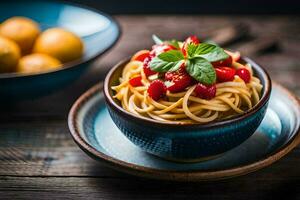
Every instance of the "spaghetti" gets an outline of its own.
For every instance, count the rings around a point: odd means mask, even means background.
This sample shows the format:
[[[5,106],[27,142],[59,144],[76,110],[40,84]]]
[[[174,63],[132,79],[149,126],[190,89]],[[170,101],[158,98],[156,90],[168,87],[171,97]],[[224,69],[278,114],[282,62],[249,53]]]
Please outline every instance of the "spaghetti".
[[[173,123],[206,123],[218,120],[229,118],[243,113],[250,109],[259,102],[262,86],[259,79],[253,75],[253,72],[250,64],[245,64],[245,65],[233,60],[232,65],[235,70],[242,69],[247,69],[250,73],[250,78],[249,82],[245,82],[239,75],[234,75],[233,80],[222,82],[217,82],[215,85],[216,90],[213,98],[209,99],[201,98],[195,91],[198,83],[193,83],[179,92],[171,92],[167,90],[164,96],[158,99],[151,98],[149,94],[149,87],[154,80],[161,79],[159,72],[148,77],[145,73],[144,64],[145,63],[133,58],[124,68],[120,80],[120,84],[111,88],[116,92],[114,98],[118,99],[124,109],[139,116],[151,118],[155,120]],[[136,85],[130,84],[130,80],[136,77],[140,77],[140,84]]]

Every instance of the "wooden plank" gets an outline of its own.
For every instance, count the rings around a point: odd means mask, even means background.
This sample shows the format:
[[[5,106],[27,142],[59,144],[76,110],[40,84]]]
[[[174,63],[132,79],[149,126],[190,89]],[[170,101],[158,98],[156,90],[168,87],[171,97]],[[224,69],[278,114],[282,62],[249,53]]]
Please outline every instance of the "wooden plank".
[[[221,46],[226,46],[230,45],[247,38],[250,37],[250,33],[249,26],[246,24],[240,23],[238,24],[234,24],[230,26],[226,26],[222,28],[216,30],[211,33],[209,37],[211,37],[209,39]]]
[[[6,119],[11,120],[29,118],[44,119],[65,119],[72,104],[84,91],[105,77],[106,72],[115,64],[121,60],[131,55],[135,52],[141,49],[149,48],[153,43],[151,36],[154,33],[163,38],[170,38],[183,39],[192,33],[202,38],[214,37],[216,31],[221,39],[215,39],[225,44],[239,36],[245,36],[248,28],[241,28],[245,26],[249,28],[249,35],[253,35],[260,40],[263,40],[259,38],[279,38],[280,50],[279,52],[255,55],[256,49],[262,46],[253,44],[244,46],[240,41],[238,44],[242,50],[242,54],[250,51],[253,59],[268,66],[268,70],[272,75],[274,70],[280,70],[281,74],[274,73],[274,79],[284,84],[290,88],[295,88],[296,92],[300,86],[300,82],[285,81],[280,77],[291,77],[290,80],[296,79],[299,75],[294,71],[300,71],[298,56],[300,52],[299,48],[300,44],[299,31],[300,22],[300,17],[293,16],[294,20],[290,20],[289,16],[276,17],[272,16],[220,16],[216,17],[210,16],[156,16],[115,16],[120,23],[123,30],[123,34],[117,45],[109,52],[95,62],[92,68],[77,81],[75,83],[56,93],[40,99],[27,101],[12,105],[5,105],[0,108],[0,119]],[[230,48],[235,48],[236,44],[228,46]],[[243,24],[240,29],[236,24]],[[266,42],[268,47],[271,42]]]
[[[72,140],[66,122],[68,112],[72,104],[84,91],[104,77],[106,72],[117,62],[140,49],[147,48],[152,45],[151,35],[155,33],[163,38],[172,38],[183,39],[191,33],[198,35],[202,38],[211,37],[213,32],[228,26],[233,26],[232,22],[246,24],[249,28],[249,34],[259,39],[271,36],[280,38],[278,51],[270,52],[256,53],[257,45],[252,48],[251,58],[262,64],[269,72],[273,80],[280,82],[300,96],[300,68],[298,59],[300,51],[300,28],[300,17],[294,16],[292,21],[290,16],[216,16],[116,16],[124,30],[120,41],[113,49],[96,62],[92,68],[75,83],[56,93],[43,98],[0,107],[0,199],[31,199],[35,197],[41,199],[150,199],[198,199],[202,198],[227,199],[262,199],[275,197],[295,199],[299,198],[300,180],[299,164],[300,160],[300,147],[294,150],[284,158],[266,169],[241,177],[230,180],[210,183],[176,183],[139,179],[110,169],[95,161],[82,152]],[[229,48],[242,47],[249,52],[249,46],[242,40],[237,42],[226,42]]]
[[[33,178],[25,177],[3,177],[0,181],[0,191],[1,199],[31,199],[35,197],[39,199],[124,199],[223,199],[273,199],[275,196],[280,199],[298,199],[299,195],[300,183],[299,179],[293,179],[284,181],[278,180],[270,180],[257,177],[254,183],[252,179],[238,178],[234,180],[221,181],[217,182],[199,183],[184,183],[160,182],[148,180],[132,178],[128,180],[124,179],[104,179],[83,177],[71,177],[67,178],[51,177],[37,177]]]
[[[0,125],[0,176],[68,176],[85,177],[87,176],[109,178],[107,177],[128,177],[128,176],[105,167],[100,163],[92,159],[82,152],[76,144],[72,140],[65,121],[36,121],[30,123],[19,122],[7,123],[4,125]],[[284,159],[261,173],[260,177],[262,176],[266,179],[279,179],[283,180],[293,178],[300,178],[300,172],[298,169],[300,161],[300,148],[297,148]],[[289,173],[279,173],[283,171],[289,171]],[[251,177],[256,179],[256,175]]]
[[[21,122],[7,123],[4,125],[0,125],[0,175],[29,176],[85,176],[94,174],[101,177],[114,176],[122,176],[124,175],[104,167],[99,163],[95,161],[82,152],[72,139],[70,135],[65,121],[49,121],[45,122]]]
[[[248,56],[252,56],[270,52],[278,51],[279,47],[277,38],[273,37],[261,37],[256,39],[248,41],[247,43],[240,44],[234,48],[234,49],[243,53],[243,55]]]
[[[116,176],[112,170],[108,170],[89,158],[78,149],[69,136],[66,119],[69,110],[72,104],[79,95],[102,78],[111,65],[139,49],[149,47],[152,43],[149,31],[150,27],[154,32],[165,37],[183,38],[192,32],[204,37],[208,37],[210,31],[218,30],[228,24],[233,17],[169,16],[168,17],[162,16],[118,16],[117,18],[120,22],[124,32],[119,44],[109,53],[99,60],[90,71],[74,84],[57,93],[38,100],[29,101],[14,105],[9,106],[5,105],[5,110],[1,109],[0,122],[0,140],[1,148],[0,175],[49,176],[61,176],[65,175],[72,176],[85,176],[89,175],[102,176]],[[300,73],[298,58],[286,52],[293,52],[283,47],[281,52],[259,55],[254,55],[254,59],[261,63],[266,67],[273,79],[283,84],[300,95],[300,84],[298,80]],[[250,18],[241,17],[241,21],[249,25],[253,34],[264,34],[257,26],[264,26],[269,29],[282,35],[281,40],[291,44],[293,40],[295,44],[299,44],[300,38],[291,39],[289,34],[285,30],[291,31],[295,27],[294,23],[289,23],[286,17],[274,18],[264,18],[261,22],[261,18],[252,17]],[[298,158],[297,160],[298,150],[290,157],[292,164],[297,166]],[[134,27],[147,26],[149,29],[137,29]],[[178,24],[182,25],[183,31],[178,31]],[[279,165],[279,169],[286,167],[285,164]],[[143,43],[134,41],[143,40]],[[282,29],[283,25],[288,28]],[[161,25],[162,19],[165,23]],[[168,28],[168,33],[164,32]],[[293,50],[295,54],[298,50]],[[272,176],[272,170],[269,175]],[[297,48],[294,44],[293,48]]]

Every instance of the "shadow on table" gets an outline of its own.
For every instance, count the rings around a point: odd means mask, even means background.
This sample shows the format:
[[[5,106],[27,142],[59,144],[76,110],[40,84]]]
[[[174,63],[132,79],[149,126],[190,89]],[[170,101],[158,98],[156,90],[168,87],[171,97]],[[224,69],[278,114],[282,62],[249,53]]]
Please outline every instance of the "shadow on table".
[[[297,179],[293,179],[290,177],[297,177],[299,173],[296,166],[291,166],[288,173],[284,172],[283,168],[279,169],[285,163],[281,162],[274,165],[266,169],[243,176],[225,180],[205,182],[175,182],[158,180],[154,180],[136,177],[118,172],[111,172],[117,176],[104,179],[91,180],[96,187],[101,188],[101,192],[111,193],[118,197],[126,197],[129,199],[173,199],[177,198],[192,199],[197,199],[205,197],[223,199],[232,199],[233,197],[239,199],[272,199],[276,198],[281,199],[295,199],[298,197],[300,186],[300,181]]]
[[[103,67],[100,65],[96,66],[93,66],[77,80],[70,85],[63,88],[46,96],[40,97],[35,99],[31,99],[19,101],[9,101],[7,100],[1,103],[0,104],[0,118],[7,119],[12,119],[17,120],[18,118],[23,119],[26,117],[31,119],[43,117],[51,118],[56,119],[65,119],[71,107],[78,97],[95,84],[99,83],[100,81],[104,79],[106,74],[108,70],[108,67]]]

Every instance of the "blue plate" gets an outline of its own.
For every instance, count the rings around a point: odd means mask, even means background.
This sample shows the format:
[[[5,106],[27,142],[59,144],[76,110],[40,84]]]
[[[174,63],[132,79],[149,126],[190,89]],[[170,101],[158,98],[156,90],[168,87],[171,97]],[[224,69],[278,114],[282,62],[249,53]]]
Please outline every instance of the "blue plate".
[[[119,26],[111,17],[101,12],[80,6],[72,5],[56,1],[26,1],[20,1],[16,2],[12,1],[0,2],[0,22],[1,22],[8,18],[15,16],[22,16],[30,18],[36,21],[40,26],[42,30],[53,27],[61,27],[76,33],[83,40],[85,48],[83,57],[81,59],[65,64],[63,68],[56,70],[48,71],[35,74],[7,73],[0,74],[0,92],[1,100],[18,100],[31,97],[30,98],[43,95],[61,88],[77,78],[82,74],[85,69],[90,66],[92,62],[115,44],[120,34]]]
[[[115,125],[110,117],[104,102],[102,90],[102,85],[99,84],[88,91],[77,100],[70,112],[69,117],[69,127],[72,135],[76,143],[87,153],[94,158],[104,162],[114,168],[129,173],[150,178],[187,181],[194,180],[194,181],[222,179],[249,173],[269,165],[276,161],[285,155],[296,146],[300,141],[299,127],[300,123],[300,111],[299,100],[289,92],[277,84],[274,84],[274,86],[266,115],[261,124],[254,134],[247,140],[239,146],[229,151],[214,159],[196,163],[179,163],[167,161],[144,152],[128,140]]]

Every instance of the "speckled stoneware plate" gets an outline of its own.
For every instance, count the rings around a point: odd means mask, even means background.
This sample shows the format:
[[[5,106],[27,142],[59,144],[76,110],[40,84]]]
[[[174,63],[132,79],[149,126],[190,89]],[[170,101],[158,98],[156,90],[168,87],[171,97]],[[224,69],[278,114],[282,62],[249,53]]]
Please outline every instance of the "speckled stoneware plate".
[[[89,155],[113,168],[121,171],[139,176],[158,179],[185,181],[196,181],[224,179],[249,173],[270,165],[284,156],[300,143],[300,138],[299,130],[300,122],[300,107],[298,98],[285,89],[281,86],[275,83],[273,89],[266,116],[257,130],[249,139],[236,148],[229,151],[214,159],[196,163],[179,163],[167,161],[144,152],[128,140],[120,131],[112,121],[106,108],[102,91],[102,85],[98,84],[89,90],[78,99],[71,109],[69,116],[69,126],[72,136],[77,144]]]

